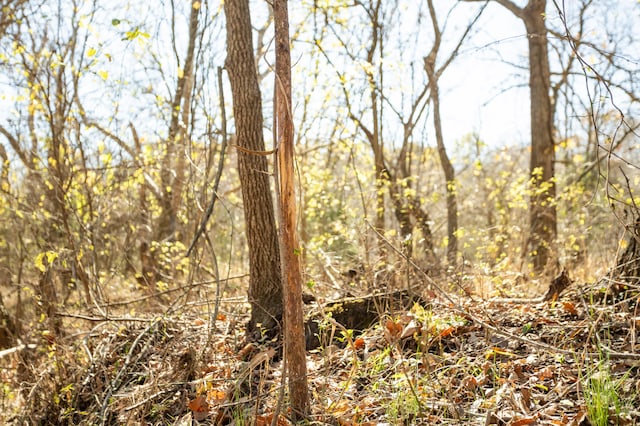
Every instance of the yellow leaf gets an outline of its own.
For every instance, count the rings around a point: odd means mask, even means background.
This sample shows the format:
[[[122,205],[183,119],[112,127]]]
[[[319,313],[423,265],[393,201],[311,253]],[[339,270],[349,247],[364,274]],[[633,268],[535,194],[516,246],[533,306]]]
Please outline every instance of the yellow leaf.
[[[496,347],[494,347],[484,352],[487,359],[500,355],[509,357],[513,357],[516,356],[513,352]]]
[[[108,72],[104,70],[100,70],[99,72],[98,70],[98,74],[103,80],[107,80],[108,76]]]
[[[46,254],[48,264],[51,264],[58,256],[59,255],[55,252],[51,251],[48,251],[44,254]]]
[[[94,49],[93,47],[88,50],[87,55],[88,57],[92,57],[96,55],[97,52],[95,48]]]
[[[183,78],[184,76],[184,72],[183,68],[178,68],[178,78]]]
[[[197,10],[201,7],[201,3],[198,1],[197,1],[193,3],[192,7]]]
[[[45,266],[43,261],[44,257],[44,253],[41,253],[36,256],[34,263],[34,264],[37,269],[44,273],[46,270],[46,266]]]
[[[58,253],[51,251],[47,251],[45,252],[39,253],[34,261],[34,266],[43,273],[46,272],[47,266],[52,264],[58,257]],[[46,265],[45,262],[45,257],[46,259]]]

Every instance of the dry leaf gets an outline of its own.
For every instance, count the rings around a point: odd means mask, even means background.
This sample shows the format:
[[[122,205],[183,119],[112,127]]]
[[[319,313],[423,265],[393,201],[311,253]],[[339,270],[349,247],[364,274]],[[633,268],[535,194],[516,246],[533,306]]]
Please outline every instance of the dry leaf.
[[[406,326],[405,326],[401,336],[401,340],[406,338],[412,336],[419,331],[420,327],[416,321],[412,319],[411,319]]]
[[[510,423],[510,426],[525,426],[536,423],[537,419],[534,417],[526,417],[528,418],[524,418],[516,420]]]
[[[397,341],[400,336],[402,332],[403,328],[402,324],[399,323],[392,320],[387,320],[385,323],[385,335],[389,341]]]
[[[573,315],[577,316],[578,314],[577,308],[576,307],[574,303],[570,301],[564,301],[562,302],[563,308],[564,310],[570,314]]]
[[[456,327],[450,326],[440,332],[438,336],[439,338],[443,338],[448,336],[452,334],[456,331]]]
[[[208,401],[212,401],[219,404],[224,402],[227,398],[227,393],[218,389],[212,389],[208,391],[207,392],[207,399]]]
[[[255,426],[269,426],[272,424],[274,415],[273,413],[269,413],[271,414],[257,416],[255,420]],[[288,426],[290,423],[280,414],[277,419],[276,426]]]
[[[554,374],[554,372],[552,368],[547,366],[536,373],[537,377],[542,380],[553,378]]]
[[[206,397],[203,395],[201,395],[188,402],[188,407],[192,412],[197,413],[207,413],[209,410],[209,406]]]
[[[244,361],[248,359],[255,349],[255,345],[252,343],[247,343],[238,353],[238,358]]]

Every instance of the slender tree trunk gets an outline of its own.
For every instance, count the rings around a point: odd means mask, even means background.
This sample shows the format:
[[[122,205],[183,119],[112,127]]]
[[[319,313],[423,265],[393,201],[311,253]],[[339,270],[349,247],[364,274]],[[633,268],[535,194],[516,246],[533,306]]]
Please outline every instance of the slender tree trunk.
[[[275,111],[277,135],[277,152],[280,224],[280,252],[282,264],[282,275],[285,289],[284,294],[285,353],[289,384],[289,394],[294,421],[301,421],[308,417],[310,411],[306,370],[306,354],[302,302],[302,280],[300,258],[300,249],[297,236],[296,206],[294,172],[294,138],[291,93],[291,68],[288,11],[287,0],[275,0],[273,4],[275,28],[276,67],[275,86]]]
[[[429,80],[431,102],[433,106],[433,116],[437,148],[446,183],[447,228],[447,236],[448,240],[447,249],[447,259],[449,266],[456,266],[457,249],[457,239],[458,221],[455,175],[455,171],[453,166],[446,151],[442,129],[442,123],[440,113],[440,104],[438,78],[435,69],[435,57],[428,56],[425,60],[425,67]]]
[[[282,316],[283,300],[278,242],[273,201],[270,189],[267,160],[264,154],[265,147],[262,129],[263,121],[261,97],[254,57],[252,39],[252,28],[248,0],[228,0],[223,4],[227,22],[227,52],[226,67],[228,71],[231,85],[237,142],[240,148],[238,152],[238,170],[241,181],[247,239],[249,252],[250,273],[249,300],[251,304],[251,317],[248,331],[275,330]]]
[[[376,197],[376,217],[375,226],[379,232],[385,232],[385,204],[384,195],[385,191],[384,184],[390,180],[384,162],[384,158],[383,147],[381,143],[380,136],[378,114],[378,101],[376,91],[372,86],[371,93],[372,116],[373,128],[373,132],[370,139],[370,143],[374,154],[375,172],[377,194]],[[385,247],[382,243],[381,248]],[[384,252],[384,248],[380,251]]]
[[[191,5],[189,28],[189,38],[183,71],[178,77],[176,89],[171,108],[171,114],[167,142],[167,150],[163,159],[161,175],[162,185],[162,192],[161,204],[162,212],[158,228],[158,240],[166,239],[175,240],[178,228],[177,217],[182,198],[186,163],[186,147],[190,144],[188,130],[190,116],[191,96],[193,81],[195,48],[198,32],[198,20],[201,1],[192,0]]]
[[[545,16],[546,0],[531,0],[523,10],[522,18],[526,27],[529,46],[531,113],[531,158],[530,167],[533,184],[533,193],[530,198],[530,226],[534,271],[539,273],[548,267],[555,268],[551,247],[557,235],[557,222],[555,201],[556,191],[554,176],[555,154],[553,135],[553,118],[550,94],[550,68],[548,56],[547,30],[545,24]]]
[[[372,129],[367,133],[367,137],[371,146],[374,156],[374,161],[376,185],[376,204],[375,227],[379,232],[384,233],[386,228],[385,223],[385,184],[390,183],[389,174],[385,165],[384,154],[384,149],[380,130],[378,89],[374,74],[370,71],[366,71],[366,75],[369,83],[371,105],[372,123]],[[382,2],[381,0],[371,0],[369,11],[372,25],[371,42],[367,50],[367,62],[373,65],[376,52],[382,52],[382,43],[380,35],[381,31],[381,25],[379,21],[380,10]],[[379,247],[380,257],[386,258],[386,247],[384,242],[379,239]],[[382,79],[382,74],[377,77]]]
[[[530,76],[529,80],[530,98],[530,126],[531,142],[530,175],[533,184],[530,199],[530,236],[527,245],[531,247],[530,254],[532,258],[534,272],[539,273],[545,272],[554,273],[558,268],[557,260],[552,250],[557,234],[557,216],[555,202],[556,193],[555,178],[555,149],[553,137],[554,128],[547,32],[545,21],[547,0],[529,0],[525,7],[520,7],[511,0],[494,0],[523,21],[527,32]],[[486,1],[484,0],[463,0],[467,1]]]
[[[424,58],[424,67],[427,75],[431,102],[433,106],[433,116],[437,147],[439,157],[444,174],[446,185],[447,229],[448,244],[447,249],[447,258],[449,266],[456,266],[458,246],[457,241],[458,220],[456,190],[455,171],[447,153],[444,141],[440,111],[439,80],[441,75],[453,59],[468,31],[464,34],[455,50],[439,69],[436,64],[442,38],[442,31],[439,25],[435,8],[432,0],[428,0],[428,6],[434,33],[434,44],[427,57]]]

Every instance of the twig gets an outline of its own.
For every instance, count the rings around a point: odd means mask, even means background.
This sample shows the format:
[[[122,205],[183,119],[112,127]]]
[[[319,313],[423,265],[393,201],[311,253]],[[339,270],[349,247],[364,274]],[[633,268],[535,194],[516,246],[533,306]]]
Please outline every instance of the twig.
[[[0,351],[0,359],[13,353],[15,353],[21,351],[25,349],[35,349],[37,346],[34,344],[22,344],[15,347],[7,349]]]
[[[80,319],[93,322],[148,322],[151,320],[149,318],[135,317],[117,317],[101,316],[103,317],[95,316],[90,316],[79,314],[68,313],[62,312],[55,312],[54,315],[62,317],[73,318]]]
[[[179,386],[174,384],[168,388],[159,391],[138,402],[133,405],[124,408],[123,411],[127,412],[137,408],[147,403],[164,394],[174,392],[176,387]]]
[[[212,214],[218,195],[218,189],[223,169],[228,138],[226,126],[227,124],[226,114],[224,100],[224,92],[222,82],[222,67],[218,67],[218,76],[219,96],[221,107],[221,121],[222,145],[218,165],[218,169],[215,178],[214,185],[212,190],[213,194],[205,214],[195,235],[188,249],[185,257],[189,257],[200,236],[203,234],[206,229],[207,224]]]
[[[149,332],[158,324],[160,318],[155,318],[136,338],[129,349],[127,356],[123,365],[116,376],[111,382],[104,398],[103,399],[100,415],[102,419],[102,425],[105,425],[107,421],[107,417],[106,413],[109,403],[109,401],[114,391],[121,387],[120,379],[131,363],[134,350],[135,350],[143,336],[144,336]]]

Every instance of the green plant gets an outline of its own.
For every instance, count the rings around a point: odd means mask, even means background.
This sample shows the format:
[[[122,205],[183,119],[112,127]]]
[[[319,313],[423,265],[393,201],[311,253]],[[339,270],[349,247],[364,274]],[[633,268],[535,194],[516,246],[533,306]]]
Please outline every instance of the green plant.
[[[411,389],[411,384],[407,382],[408,378],[404,374],[399,373],[394,376],[393,395],[394,395],[388,406],[387,415],[388,419],[391,424],[408,424],[421,414],[421,406],[420,402],[415,394]]]
[[[587,409],[587,415],[592,424],[596,426],[603,426],[608,425],[613,412],[617,418],[621,411],[623,404],[620,397],[619,391],[624,378],[616,379],[612,376],[607,363],[600,361],[596,367],[588,375],[584,382],[583,392]]]

